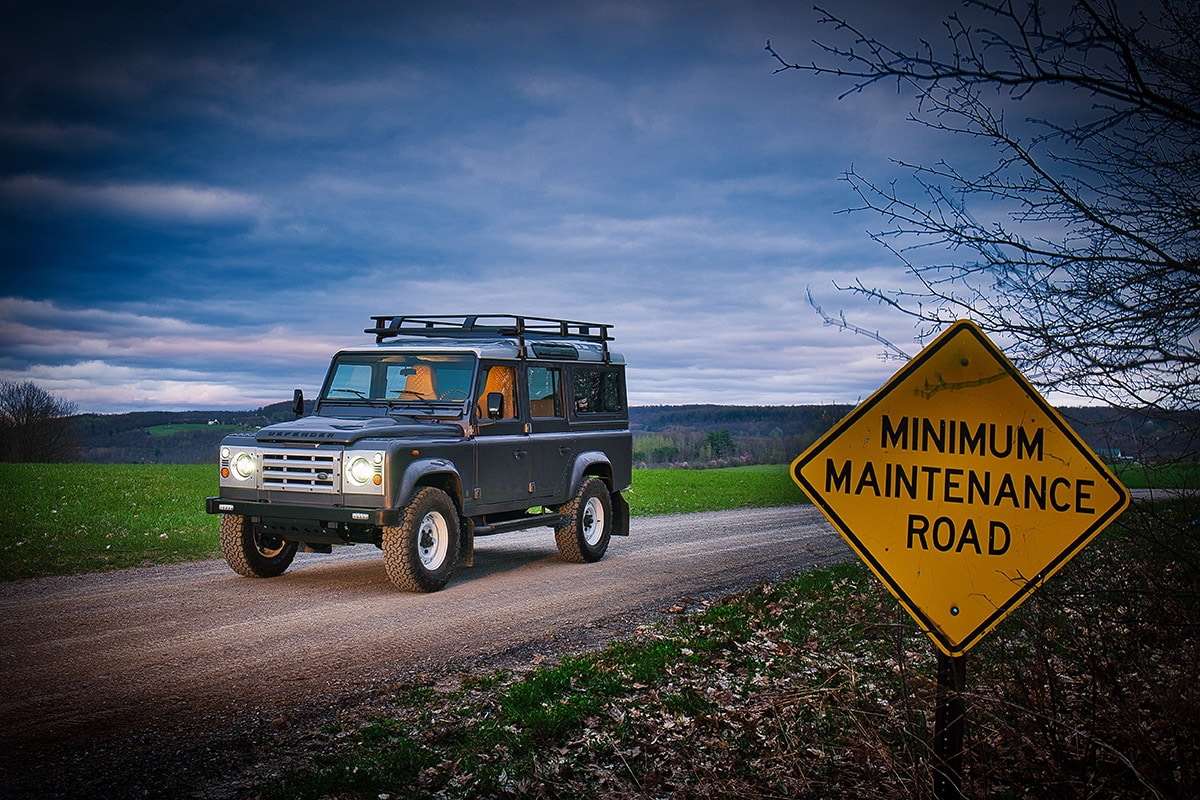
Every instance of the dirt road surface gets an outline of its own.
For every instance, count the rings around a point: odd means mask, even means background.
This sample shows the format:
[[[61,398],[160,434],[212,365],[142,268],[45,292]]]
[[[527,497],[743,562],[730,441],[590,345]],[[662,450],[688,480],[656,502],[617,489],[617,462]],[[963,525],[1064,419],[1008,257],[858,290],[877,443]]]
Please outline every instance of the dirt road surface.
[[[243,579],[218,561],[0,584],[0,797],[238,797],[238,774],[264,758],[263,748],[279,747],[279,766],[299,756],[288,745],[314,726],[369,713],[397,688],[422,676],[523,665],[602,644],[678,606],[744,589],[849,556],[851,552],[812,506],[635,518],[630,538],[614,538],[606,557],[593,565],[560,561],[549,528],[479,539],[473,568],[461,568],[446,589],[429,595],[399,593],[388,583],[378,549],[364,545],[335,549],[334,555],[302,554],[286,575],[270,580]]]

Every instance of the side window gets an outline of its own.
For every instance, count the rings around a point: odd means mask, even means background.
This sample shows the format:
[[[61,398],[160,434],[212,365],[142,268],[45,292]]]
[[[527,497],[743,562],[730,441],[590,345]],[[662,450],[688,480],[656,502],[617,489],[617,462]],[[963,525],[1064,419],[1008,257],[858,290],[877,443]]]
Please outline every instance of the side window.
[[[618,370],[577,368],[572,371],[572,386],[574,401],[574,409],[577,414],[619,413],[623,411],[620,387],[620,374]]]
[[[480,381],[480,390],[476,405],[477,418],[481,420],[489,419],[487,404],[488,395],[492,393],[499,393],[502,397],[501,413],[499,419],[515,419],[518,415],[516,400],[516,390],[517,376],[516,369],[511,366],[493,365],[485,368],[484,373]]]
[[[532,418],[561,418],[565,416],[563,408],[561,378],[561,369],[556,367],[529,367],[527,372],[531,414]]]

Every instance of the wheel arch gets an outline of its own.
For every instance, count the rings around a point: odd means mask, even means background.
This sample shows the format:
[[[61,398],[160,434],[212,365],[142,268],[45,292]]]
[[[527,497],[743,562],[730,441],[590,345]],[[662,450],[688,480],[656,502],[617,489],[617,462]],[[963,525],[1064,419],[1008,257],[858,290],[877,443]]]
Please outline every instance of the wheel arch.
[[[613,467],[608,457],[603,451],[586,451],[579,454],[574,461],[571,474],[566,493],[568,497],[573,497],[577,494],[585,480],[589,477],[595,477],[603,481],[610,492],[614,491]]]
[[[397,507],[402,507],[408,504],[419,489],[426,486],[437,488],[448,494],[461,517],[463,509],[462,498],[462,480],[453,462],[447,459],[424,459],[410,463],[402,476],[396,495]]]
[[[613,535],[628,536],[630,527],[630,514],[628,504],[615,485],[614,471],[611,462],[606,454],[600,451],[588,451],[579,455],[574,463],[568,493],[569,498],[576,496],[583,484],[590,477],[596,477],[605,484],[610,494],[613,514]]]
[[[424,459],[410,464],[403,475],[397,497],[398,506],[402,507],[408,504],[416,493],[423,487],[431,487],[439,489],[448,495],[458,514],[460,546],[466,554],[468,567],[473,563],[474,539],[474,525],[464,512],[462,480],[453,462],[447,459]]]

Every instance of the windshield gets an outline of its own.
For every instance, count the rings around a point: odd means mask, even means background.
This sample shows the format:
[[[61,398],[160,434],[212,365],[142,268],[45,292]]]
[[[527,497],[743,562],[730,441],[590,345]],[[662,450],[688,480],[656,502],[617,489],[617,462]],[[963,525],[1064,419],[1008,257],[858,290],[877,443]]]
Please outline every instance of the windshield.
[[[322,396],[323,400],[339,403],[365,401],[395,405],[402,404],[427,405],[438,403],[460,406],[469,398],[475,363],[473,355],[403,354],[340,354],[335,358]]]

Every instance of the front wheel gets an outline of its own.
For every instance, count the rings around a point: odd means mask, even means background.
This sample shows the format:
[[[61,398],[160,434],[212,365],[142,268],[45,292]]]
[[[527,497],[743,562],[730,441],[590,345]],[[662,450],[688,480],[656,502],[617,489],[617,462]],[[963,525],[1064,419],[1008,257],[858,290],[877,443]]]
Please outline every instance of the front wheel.
[[[277,537],[258,533],[245,515],[223,514],[220,520],[220,544],[223,555],[233,570],[244,577],[275,577],[285,572],[292,562],[298,550],[298,543],[284,540]]]
[[[390,580],[398,588],[405,591],[432,592],[443,588],[453,573],[458,556],[460,532],[459,517],[454,503],[446,493],[434,487],[425,487],[416,493],[406,508],[400,525],[383,528],[381,544],[385,569]]]
[[[555,528],[556,543],[561,557],[575,563],[586,563],[598,561],[605,553],[611,537],[613,520],[611,498],[606,485],[599,479],[587,478],[574,499],[559,508],[559,512],[568,518],[565,523]]]

